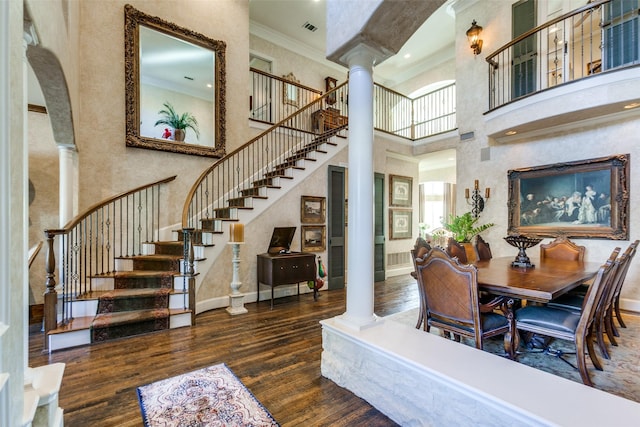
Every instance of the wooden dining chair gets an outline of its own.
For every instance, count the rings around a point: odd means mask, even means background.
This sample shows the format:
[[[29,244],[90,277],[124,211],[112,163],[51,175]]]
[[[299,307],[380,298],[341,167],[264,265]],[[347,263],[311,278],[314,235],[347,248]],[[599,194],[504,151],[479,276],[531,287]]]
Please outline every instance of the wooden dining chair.
[[[416,329],[418,329],[422,326],[427,326],[423,325],[424,321],[424,306],[425,306],[423,289],[418,280],[417,270],[416,265],[416,258],[423,258],[431,249],[430,245],[426,244],[426,245],[417,245],[410,251],[414,267],[414,271],[411,272],[411,276],[415,279],[418,287],[419,295],[419,306],[418,319],[416,325]]]
[[[612,330],[610,326],[611,320],[609,316],[611,312],[611,308],[613,301],[613,295],[617,282],[622,279],[621,275],[625,274],[628,267],[630,248],[628,248],[618,261],[618,267],[615,274],[603,287],[601,295],[596,304],[595,319],[592,327],[594,336],[602,354],[605,359],[611,359],[604,339],[604,334],[607,334],[612,345],[617,346]],[[586,294],[582,295],[578,294],[565,294],[549,302],[546,306],[580,312],[583,310]],[[618,256],[620,251],[620,247],[616,247],[612,252],[606,263],[608,265],[614,262]]]
[[[596,369],[602,370],[602,365],[595,354],[592,324],[595,320],[595,314],[598,302],[607,283],[611,280],[619,265],[619,259],[601,266],[593,283],[586,294],[582,310],[578,312],[547,306],[532,305],[516,310],[515,315],[516,326],[517,330],[575,342],[577,367],[563,357],[567,352],[555,352],[556,356],[578,370],[584,385],[593,386],[586,365],[585,353],[588,353],[591,360]],[[554,354],[553,350],[547,347],[546,351]]]
[[[634,257],[637,250],[638,245],[640,244],[640,240],[637,240],[632,243],[628,249],[630,252],[625,271],[620,281],[616,284],[616,288],[614,289],[613,302],[610,315],[611,325],[615,336],[619,336],[615,327],[613,320],[614,315],[621,327],[626,328],[626,326],[622,318],[619,305],[620,293],[625,280],[629,265]]]
[[[422,287],[424,298],[424,330],[429,331],[431,327],[441,329],[448,338],[453,334],[457,342],[462,335],[474,339],[476,348],[483,349],[483,340],[489,337],[506,334],[510,331],[509,323],[506,317],[494,312],[482,313],[480,308],[477,278],[477,268],[472,265],[463,265],[456,259],[451,257],[441,248],[435,247],[423,259],[417,258],[415,262],[419,285]]]
[[[492,258],[492,254],[490,246],[480,235],[476,235],[476,241],[474,247],[475,248],[476,256],[478,260],[488,260]]]
[[[446,252],[449,256],[458,258],[459,262],[463,264],[468,264],[468,261],[465,249],[461,244],[451,237],[448,239]]]
[[[583,261],[586,250],[586,247],[577,245],[566,237],[557,237],[555,240],[549,243],[540,245],[540,259],[543,260],[546,258],[571,261]]]

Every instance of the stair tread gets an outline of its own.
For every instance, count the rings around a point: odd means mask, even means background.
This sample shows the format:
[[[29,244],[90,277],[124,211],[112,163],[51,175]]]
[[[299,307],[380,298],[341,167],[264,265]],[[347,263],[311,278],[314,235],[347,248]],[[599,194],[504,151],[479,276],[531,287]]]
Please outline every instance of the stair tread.
[[[105,291],[94,291],[97,292],[101,292],[101,297],[108,297],[116,299],[119,298],[129,298],[133,296],[153,296],[159,293],[163,293],[167,294],[171,293],[172,289],[170,288],[131,288],[129,289],[117,289]]]
[[[120,271],[112,272],[96,275],[90,277],[99,278],[126,278],[130,277],[143,278],[150,278],[162,276],[175,276],[179,274],[178,272],[165,270],[133,270],[131,271]]]
[[[159,318],[169,317],[169,312],[168,308],[162,308],[160,309],[156,309],[138,310],[115,312],[97,314],[92,323],[92,326],[102,326],[106,324],[110,326],[156,319]]]
[[[149,254],[145,255],[132,255],[116,257],[116,258],[121,259],[146,259],[157,260],[170,259],[170,260],[183,258],[182,257],[182,255],[168,254]]]

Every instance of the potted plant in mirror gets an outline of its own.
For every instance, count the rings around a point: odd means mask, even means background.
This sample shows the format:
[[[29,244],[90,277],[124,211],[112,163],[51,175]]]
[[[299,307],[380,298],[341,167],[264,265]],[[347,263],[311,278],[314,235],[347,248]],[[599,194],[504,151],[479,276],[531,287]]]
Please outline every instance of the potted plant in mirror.
[[[176,113],[175,109],[168,101],[163,104],[164,108],[157,113],[162,117],[156,121],[155,126],[162,125],[166,125],[172,127],[174,130],[174,141],[184,141],[186,132],[186,129],[192,129],[198,139],[200,135],[197,121],[193,113],[185,112],[181,114]]]
[[[475,261],[475,251],[471,243],[473,238],[482,232],[495,225],[494,223],[490,223],[478,225],[479,218],[474,218],[471,212],[466,212],[465,214],[456,216],[457,215],[450,214],[448,222],[443,222],[443,228],[450,232],[452,234],[452,238],[463,245],[469,262]]]

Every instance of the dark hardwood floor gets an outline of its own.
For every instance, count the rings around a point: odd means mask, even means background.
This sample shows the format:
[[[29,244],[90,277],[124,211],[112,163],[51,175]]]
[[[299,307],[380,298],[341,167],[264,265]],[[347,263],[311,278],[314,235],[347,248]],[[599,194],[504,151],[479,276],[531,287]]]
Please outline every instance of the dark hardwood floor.
[[[219,363],[226,363],[282,426],[392,426],[397,425],[366,402],[322,376],[320,370],[322,345],[320,320],[344,313],[346,290],[322,291],[316,303],[311,293],[276,300],[274,309],[270,310],[268,301],[246,304],[247,314],[232,317],[222,308],[197,315],[195,328],[182,328],[55,352],[50,355],[42,353],[42,332],[30,333],[30,366],[34,367],[57,362],[67,363],[58,402],[64,411],[64,424],[71,427],[142,426],[142,420],[135,390],[139,386]],[[416,282],[407,274],[375,284],[375,314],[384,316],[419,306]]]

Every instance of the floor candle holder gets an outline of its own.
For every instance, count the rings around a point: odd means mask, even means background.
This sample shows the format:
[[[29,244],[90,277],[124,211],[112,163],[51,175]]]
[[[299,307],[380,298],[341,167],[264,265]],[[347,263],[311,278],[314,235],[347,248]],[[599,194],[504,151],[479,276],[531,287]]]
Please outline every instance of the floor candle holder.
[[[232,270],[233,274],[231,283],[230,284],[231,292],[229,295],[229,305],[226,310],[230,315],[235,315],[247,313],[248,311],[244,306],[244,294],[240,293],[239,290],[242,283],[239,278],[240,251],[240,247],[244,242],[243,224],[237,223],[230,224],[230,240],[228,243],[232,249]]]

